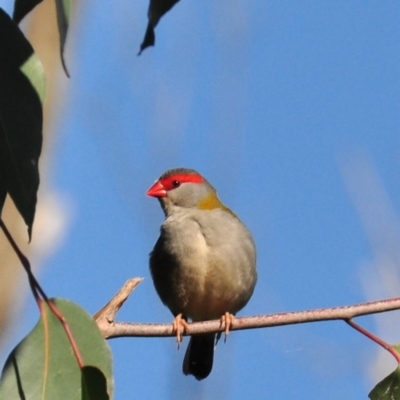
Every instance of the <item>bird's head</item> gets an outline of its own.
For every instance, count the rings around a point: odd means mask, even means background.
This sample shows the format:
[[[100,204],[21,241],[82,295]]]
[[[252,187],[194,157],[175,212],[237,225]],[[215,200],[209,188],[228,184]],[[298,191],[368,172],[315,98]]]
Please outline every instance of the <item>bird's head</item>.
[[[165,213],[169,214],[175,207],[194,208],[205,210],[209,210],[217,208],[226,208],[221,202],[218,197],[215,188],[203,177],[195,170],[183,168],[167,170],[148,190],[146,194],[150,196],[158,198]]]

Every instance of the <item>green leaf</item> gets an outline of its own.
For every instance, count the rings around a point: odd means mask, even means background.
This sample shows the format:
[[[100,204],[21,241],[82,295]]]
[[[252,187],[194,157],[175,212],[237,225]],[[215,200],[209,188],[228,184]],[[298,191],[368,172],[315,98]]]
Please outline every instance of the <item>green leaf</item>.
[[[38,57],[33,53],[22,65],[20,68],[21,73],[28,79],[36,92],[42,105],[44,104],[45,96],[46,84],[43,67]]]
[[[113,390],[112,369],[112,358],[110,349],[91,316],[78,306],[66,299],[58,299],[54,302],[68,322],[84,362],[85,367],[81,370],[78,365],[62,325],[46,306],[45,311],[35,327],[10,354],[5,365],[0,382],[0,399],[15,400],[27,399],[32,400],[53,400],[57,399],[68,400],[94,400],[111,399]]]
[[[42,65],[34,53],[33,49],[18,27],[2,9],[0,9],[0,51],[1,57],[0,70],[0,179],[5,189],[9,194],[28,227],[28,233],[30,239],[35,212],[39,182],[39,176],[38,163],[42,145],[42,135],[43,113],[42,108],[44,96],[45,79]]]
[[[373,390],[369,394],[369,398],[372,400],[395,400],[400,399],[400,369],[399,367],[389,375],[375,386]]]
[[[396,351],[400,353],[400,343],[398,343],[391,346],[396,350]]]
[[[60,55],[63,68],[65,72],[68,77],[70,76],[66,66],[64,55],[65,44],[69,25],[71,10],[71,0],[56,0],[56,9],[58,26],[60,41]]]
[[[22,19],[31,11],[32,11],[35,6],[42,2],[42,0],[15,0],[14,7],[13,15],[13,19],[16,24],[19,24]]]

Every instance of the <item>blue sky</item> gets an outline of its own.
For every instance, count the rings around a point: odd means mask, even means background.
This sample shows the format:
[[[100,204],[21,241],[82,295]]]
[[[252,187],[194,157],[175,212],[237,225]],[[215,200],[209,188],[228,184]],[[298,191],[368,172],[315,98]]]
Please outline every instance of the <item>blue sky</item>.
[[[400,237],[400,134],[400,4],[395,1],[314,2],[221,0],[217,2],[180,1],[156,28],[156,47],[145,50],[140,57],[136,56],[146,28],[147,3],[122,0],[119,4],[107,2],[81,2],[75,10],[65,56],[72,78],[64,83],[47,189],[60,200],[66,221],[62,244],[44,263],[40,279],[49,294],[72,299],[92,313],[104,305],[128,278],[139,276],[146,278],[120,311],[119,320],[138,322],[171,322],[172,316],[155,294],[148,268],[148,255],[157,238],[163,215],[158,203],[144,194],[153,181],[168,168],[183,166],[198,169],[217,187],[221,199],[242,218],[254,235],[258,250],[259,281],[252,299],[240,315],[252,315],[351,304],[399,295],[400,255],[396,245]],[[173,339],[116,339],[109,342],[114,352],[116,399],[140,398],[157,399],[265,399],[364,399],[375,383],[396,366],[392,358],[341,321],[232,333],[227,342],[218,344],[212,375],[201,383],[180,373],[186,342],[179,352]],[[399,341],[397,312],[386,316],[361,318],[357,321],[389,341]],[[24,318],[33,323],[35,310],[28,307]],[[30,329],[25,321],[19,335]]]

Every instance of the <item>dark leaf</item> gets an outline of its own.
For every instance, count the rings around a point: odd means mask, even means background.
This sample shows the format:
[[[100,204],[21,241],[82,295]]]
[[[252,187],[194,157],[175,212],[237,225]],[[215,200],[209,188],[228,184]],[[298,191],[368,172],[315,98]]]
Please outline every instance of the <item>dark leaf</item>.
[[[15,0],[13,16],[13,19],[16,24],[19,24],[22,19],[31,11],[32,11],[34,7],[43,1],[44,0]]]
[[[67,400],[99,400],[111,398],[113,390],[112,367],[112,358],[110,348],[100,332],[92,317],[77,305],[65,299],[56,299],[55,303],[68,322],[84,362],[89,368],[80,369],[74,356],[69,342],[60,322],[50,311],[47,305],[43,314],[34,329],[17,345],[8,358],[3,370],[0,382],[0,399],[15,400],[54,400],[58,399]],[[92,397],[95,392],[99,397]]]
[[[154,30],[159,21],[163,15],[169,11],[179,0],[150,0],[148,12],[148,23],[145,35],[139,51],[138,55],[140,55],[144,49],[150,46],[154,46],[155,42],[155,35]]]
[[[42,65],[34,53],[33,49],[18,27],[2,9],[0,9],[0,53],[2,58],[0,65],[0,178],[6,191],[8,192],[28,227],[28,233],[30,238],[35,212],[39,179],[38,163],[42,144],[42,126],[43,120],[42,109],[45,81]]]
[[[2,211],[6,197],[7,193],[7,191],[4,186],[1,180],[1,176],[0,178],[0,216],[1,218]]]
[[[85,366],[82,371],[82,400],[109,400],[110,398],[107,392],[107,384],[106,379],[104,375],[98,368],[91,366]]]
[[[60,55],[63,68],[65,72],[68,77],[70,76],[65,63],[64,52],[67,35],[69,25],[71,8],[71,0],[56,0],[56,10],[58,26],[60,41]]]

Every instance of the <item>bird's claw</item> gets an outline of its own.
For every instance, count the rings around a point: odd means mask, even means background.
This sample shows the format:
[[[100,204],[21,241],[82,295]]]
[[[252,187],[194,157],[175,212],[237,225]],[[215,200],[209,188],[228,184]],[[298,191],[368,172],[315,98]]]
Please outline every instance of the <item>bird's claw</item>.
[[[221,318],[221,327],[223,326],[225,327],[224,331],[225,335],[224,337],[224,341],[226,344],[227,337],[229,334],[229,332],[233,325],[235,319],[234,315],[228,312],[226,312]]]
[[[185,319],[182,315],[183,314],[178,314],[175,318],[173,322],[173,331],[176,336],[177,341],[179,350],[180,344],[182,341],[182,333],[186,333],[189,329],[189,325]]]

